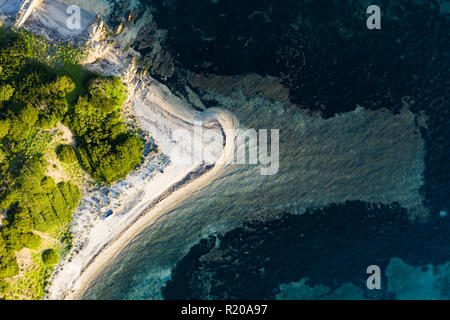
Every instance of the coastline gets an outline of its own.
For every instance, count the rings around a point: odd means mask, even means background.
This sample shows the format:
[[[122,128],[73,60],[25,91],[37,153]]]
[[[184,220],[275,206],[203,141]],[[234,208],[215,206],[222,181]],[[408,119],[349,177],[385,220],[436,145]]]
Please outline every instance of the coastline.
[[[87,250],[87,254],[75,264],[79,271],[74,273],[70,271],[65,274],[63,268],[68,267],[65,262],[52,278],[47,299],[79,299],[92,281],[102,270],[105,264],[109,262],[135,237],[147,227],[169,212],[193,192],[205,186],[220,173],[226,163],[225,159],[234,151],[234,137],[225,137],[225,143],[219,156],[211,155],[217,160],[211,163],[206,163],[201,159],[196,159],[194,165],[170,165],[164,169],[164,173],[152,178],[146,189],[153,189],[151,184],[167,186],[161,193],[150,191],[150,195],[140,204],[134,205],[126,212],[121,215],[128,215],[117,224],[125,227],[115,229],[104,237],[104,241],[95,241],[96,246],[81,249]],[[137,117],[140,129],[149,132],[163,152],[170,154],[169,159],[196,156],[188,151],[183,155],[172,153],[173,145],[165,146],[167,140],[173,139],[172,131],[179,129],[188,130],[192,135],[192,139],[199,139],[194,132],[194,122],[202,120],[204,130],[220,131],[223,136],[226,129],[234,129],[237,125],[237,120],[228,112],[217,108],[213,108],[200,113],[189,107],[185,102],[174,96],[167,88],[148,77],[140,77],[132,71],[116,72],[129,68],[124,66],[102,69],[96,63],[100,65],[105,61],[123,61],[120,53],[116,50],[108,50],[108,56],[84,67],[89,69],[108,74],[122,75],[127,74],[125,81],[129,89],[129,103],[133,109],[133,116]],[[98,234],[87,237],[88,246],[92,238],[97,238]],[[142,187],[138,184],[130,189]],[[168,128],[169,136],[164,136]]]
[[[86,45],[89,49],[83,67],[98,74],[119,76],[128,88],[128,99],[125,105],[124,115],[156,142],[163,156],[167,155],[171,162],[166,162],[156,157],[146,159],[139,169],[132,173],[125,179],[104,190],[84,191],[83,201],[73,217],[74,247],[57,267],[49,281],[46,299],[79,299],[86,288],[107,263],[139,233],[175,207],[191,193],[205,186],[220,173],[226,162],[225,160],[234,149],[234,137],[226,137],[238,123],[231,113],[214,107],[201,113],[193,109],[186,102],[175,96],[165,87],[150,77],[137,75],[132,58],[137,54],[131,49],[124,52],[116,42],[106,41],[104,24],[100,16],[92,22],[92,11],[89,15],[90,23],[80,32],[72,35],[77,38],[76,43]],[[63,2],[54,1],[46,2],[32,1],[33,9],[26,13],[27,19],[21,19],[22,13],[12,14],[7,19],[20,19],[20,27],[45,38],[49,41],[62,41],[70,39],[71,33],[67,30],[60,31],[56,25],[43,25],[45,14],[56,14],[55,10],[65,10]],[[225,137],[226,142],[208,156],[209,162],[203,160],[203,155],[199,157],[186,147],[193,139],[204,146],[211,144],[213,140],[205,142],[193,129],[200,119],[202,123],[203,129],[218,132]],[[190,133],[191,137],[174,137],[172,132],[180,129]],[[184,157],[192,157],[192,163],[183,162]]]
[[[151,199],[147,200],[146,206],[135,215],[130,215],[126,222],[124,220],[125,226],[116,232],[112,239],[106,241],[101,247],[90,254],[82,263],[80,272],[75,279],[62,279],[66,284],[70,284],[66,289],[59,292],[51,289],[48,298],[53,299],[79,299],[90,284],[102,270],[104,266],[110,262],[124,247],[146,228],[156,222],[158,219],[167,214],[192,193],[206,186],[219,174],[226,164],[225,160],[234,150],[234,137],[225,136],[226,143],[219,158],[214,163],[206,165],[202,164],[186,171],[182,179],[174,181],[172,181],[171,185],[160,194]],[[214,109],[200,114],[204,120],[209,121],[215,120],[220,128],[222,132],[227,131],[230,135],[229,129],[234,129],[237,123],[233,116],[227,112],[219,109]],[[187,121],[187,119],[182,119],[180,114],[174,115],[169,110],[180,106],[172,105],[165,101],[163,97],[154,92],[150,95],[157,98],[155,100],[166,103],[164,111],[171,116],[180,121]],[[176,109],[182,113],[187,111],[195,118],[197,111]]]
[[[221,167],[215,165],[213,168],[195,178],[179,188],[172,191],[167,190],[167,195],[154,205],[150,204],[148,209],[141,213],[139,217],[130,222],[130,225],[125,228],[124,232],[120,234],[112,242],[108,244],[95,256],[92,259],[83,270],[72,291],[67,294],[64,298],[69,300],[80,299],[84,292],[95,278],[110,261],[129,243],[146,228],[150,226],[163,216],[171,211],[191,193],[209,184],[211,180],[220,173]]]
[[[226,160],[234,150],[234,137],[225,136],[225,144],[220,156],[214,163],[206,165],[202,164],[196,167],[186,171],[182,179],[175,181],[159,195],[147,201],[146,207],[126,221],[126,226],[110,240],[104,243],[102,247],[90,256],[84,263],[80,273],[69,289],[64,291],[62,296],[54,297],[50,296],[50,298],[79,299],[82,295],[89,285],[108,263],[129,243],[146,228],[150,226],[163,216],[167,214],[172,210],[192,193],[208,185],[213,179],[219,175],[226,164]],[[151,95],[154,100],[160,102],[159,106],[164,105],[163,111],[178,121],[189,122],[189,116],[183,119],[182,114],[186,112],[194,119],[198,115],[206,122],[213,121],[220,128],[222,133],[227,132],[228,136],[237,126],[237,121],[230,112],[216,108],[213,108],[206,112],[200,113],[196,111],[185,109],[181,106],[176,104],[171,104],[164,99],[163,95],[170,94],[166,91],[162,94],[157,94],[155,89]],[[171,113],[173,109],[178,110],[178,114]],[[146,106],[150,108],[151,102]]]

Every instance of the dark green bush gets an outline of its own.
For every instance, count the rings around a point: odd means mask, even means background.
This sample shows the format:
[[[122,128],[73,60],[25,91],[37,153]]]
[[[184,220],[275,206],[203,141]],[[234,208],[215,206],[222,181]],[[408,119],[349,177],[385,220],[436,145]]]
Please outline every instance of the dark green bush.
[[[99,102],[94,98],[92,96],[80,98],[78,102],[75,106],[74,111],[65,121],[69,126],[76,137],[78,145],[78,150],[83,168],[92,175],[95,180],[105,182],[109,184],[124,178],[142,161],[143,143],[137,135],[126,131],[124,123],[120,113],[117,111],[108,111],[116,108],[106,108],[94,106]],[[124,91],[119,79],[107,78],[108,86],[114,84],[120,87],[116,91]],[[103,95],[108,92],[116,90],[101,90]],[[95,83],[100,86],[101,82],[97,78]],[[117,96],[110,99],[117,100]],[[108,100],[107,96],[102,101]],[[121,97],[119,100],[123,101]]]
[[[10,99],[14,92],[14,88],[11,85],[7,84],[5,85],[1,85],[0,88],[0,102],[8,101]]]
[[[40,245],[42,241],[41,237],[33,233],[29,232],[30,233],[23,234],[22,238],[23,246],[30,249],[34,250],[38,248]]]
[[[14,276],[18,274],[19,272],[19,268],[16,259],[14,255],[6,255],[8,256],[4,256],[0,257],[0,279],[1,279]]]
[[[8,139],[15,141],[21,141],[25,139],[29,136],[31,132],[31,128],[30,125],[25,122],[23,122],[20,118],[16,116],[12,116],[11,119],[8,137]]]
[[[104,78],[98,77],[93,79],[89,83],[88,88],[90,101],[93,107],[97,108],[104,112],[108,113],[119,109],[125,100],[126,99],[125,90],[122,83],[120,79],[115,77]]]
[[[81,201],[81,192],[78,187],[68,182],[57,183],[50,177],[46,176],[48,163],[44,160],[43,154],[51,141],[44,138],[51,133],[41,129],[53,129],[59,121],[65,121],[75,136],[82,165],[97,181],[111,183],[126,176],[142,159],[143,143],[136,135],[127,131],[119,109],[127,96],[124,87],[119,78],[102,78],[86,72],[79,66],[75,68],[58,67],[58,70],[38,62],[25,36],[0,27],[0,210],[7,209],[7,216],[0,231],[0,280],[18,274],[19,270],[14,252],[26,247],[33,249],[38,248],[42,239],[34,232],[39,231],[55,235],[68,228],[74,211]],[[69,145],[60,145],[56,151],[59,160],[66,163],[76,163],[78,159],[76,151]],[[54,265],[59,261],[59,255],[54,249],[43,253],[42,258],[47,265]]]
[[[53,178],[47,176],[42,179],[41,184],[42,190],[46,193],[50,193],[56,188],[56,184]]]
[[[60,258],[59,253],[54,249],[46,249],[42,254],[42,259],[45,264],[49,266],[52,266],[58,263]]]
[[[4,137],[8,134],[10,127],[10,121],[7,119],[0,119],[0,139]]]
[[[56,151],[58,159],[63,163],[72,164],[78,161],[78,159],[76,153],[74,149],[71,145],[59,145]]]
[[[5,281],[0,278],[0,295],[5,295],[5,293],[9,291],[10,287],[10,284],[9,283]]]

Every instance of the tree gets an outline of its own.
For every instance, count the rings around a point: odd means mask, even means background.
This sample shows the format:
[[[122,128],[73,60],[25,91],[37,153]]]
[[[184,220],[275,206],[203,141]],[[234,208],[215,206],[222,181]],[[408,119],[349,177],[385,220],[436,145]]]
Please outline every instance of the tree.
[[[1,85],[0,88],[0,102],[8,101],[10,99],[14,92],[14,88],[11,85],[7,84],[5,85]]]
[[[14,253],[8,249],[8,245],[4,235],[4,229],[0,231],[0,279],[2,279],[13,276],[17,275],[19,273],[19,269],[17,263]]]
[[[37,126],[45,130],[47,130],[56,127],[57,124],[60,119],[59,119],[57,115],[52,113],[53,114],[40,114],[37,124]]]
[[[10,254],[0,257],[0,279],[5,278],[11,277],[17,275],[19,272],[19,268],[15,256],[11,254]]]
[[[1,119],[0,122],[0,139],[4,137],[8,134],[10,127],[10,123],[9,119]]]
[[[18,117],[16,116],[12,116],[10,123],[8,138],[14,141],[21,141],[27,138],[30,133],[31,128],[29,124],[23,121]]]
[[[59,253],[54,249],[46,249],[42,254],[42,259],[45,264],[49,266],[52,266],[58,263],[60,258]]]
[[[38,113],[37,109],[28,104],[27,105],[20,109],[18,117],[19,117],[20,121],[24,122],[30,126],[32,126],[37,122],[38,118]]]
[[[6,36],[2,37],[0,45],[0,64],[1,70],[0,75],[0,79],[5,80],[11,77],[20,72],[32,56],[31,46],[24,38],[17,34],[12,34],[10,33]]]
[[[28,233],[33,227],[33,222],[28,209],[20,206],[14,208],[8,216],[12,216],[12,220],[10,224],[14,229],[15,230],[20,233]]]
[[[8,282],[1,279],[0,280],[0,295],[6,295],[4,294],[10,290],[10,284]]]
[[[46,176],[41,182],[41,186],[43,191],[46,193],[50,193],[56,188],[56,184],[53,178]]]
[[[65,95],[73,90],[74,90],[75,86],[74,82],[69,77],[65,76],[61,76],[57,78],[57,79],[54,83],[54,89],[57,94],[62,97],[65,97]]]
[[[89,83],[76,83],[87,95],[81,99],[79,90],[74,90],[74,75],[64,76],[65,70],[54,68],[38,61],[46,59],[35,59],[35,52],[27,35],[0,28],[0,187],[0,209],[8,211],[0,229],[0,299],[4,295],[8,296],[8,281],[3,280],[20,274],[15,254],[23,248],[38,249],[43,241],[35,232],[43,232],[56,235],[68,229],[75,209],[81,201],[81,191],[77,186],[67,181],[56,184],[52,177],[46,176],[48,164],[43,157],[52,143],[52,133],[41,129],[53,129],[60,120],[68,121],[78,143],[95,152],[87,155],[88,162],[98,163],[103,156],[114,155],[117,137],[126,130],[119,110],[125,98],[125,89],[118,78],[97,79],[97,83],[92,83],[91,91],[87,91]],[[63,163],[77,163],[77,151],[68,144],[57,147],[57,156]],[[59,262],[60,257],[57,250],[51,249],[42,253],[42,261],[51,267]],[[36,281],[43,287],[45,283],[43,272]],[[25,272],[21,277],[32,277]],[[101,90],[96,94],[96,85]],[[71,105],[78,100],[77,106]]]
[[[63,163],[72,164],[78,161],[78,159],[76,153],[74,149],[71,145],[59,145],[56,151],[58,159]]]
[[[30,249],[35,250],[39,247],[42,241],[41,237],[36,234],[29,232],[30,233],[23,234],[22,237],[23,246]]]
[[[99,109],[107,113],[111,112],[120,108],[124,101],[126,97],[124,88],[122,83],[118,77],[102,78],[98,77],[91,80],[88,87],[91,102],[94,107]]]

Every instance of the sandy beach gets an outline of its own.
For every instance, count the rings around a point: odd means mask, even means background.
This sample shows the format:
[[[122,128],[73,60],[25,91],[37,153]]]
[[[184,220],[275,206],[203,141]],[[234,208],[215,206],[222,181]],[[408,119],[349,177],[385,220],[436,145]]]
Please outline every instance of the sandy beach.
[[[75,231],[82,239],[77,250],[62,263],[52,278],[48,296],[49,299],[77,299],[95,277],[115,255],[146,227],[168,212],[193,192],[206,185],[219,173],[226,163],[225,159],[234,151],[234,137],[225,137],[225,147],[221,144],[207,149],[212,151],[211,155],[197,154],[192,150],[192,142],[196,141],[206,147],[219,142],[209,141],[202,136],[198,136],[194,129],[194,122],[202,121],[204,132],[212,131],[213,135],[221,134],[227,129],[232,129],[238,127],[237,120],[229,113],[220,109],[210,109],[201,113],[192,109],[183,101],[171,94],[169,90],[149,77],[140,77],[132,73],[127,75],[130,100],[131,114],[137,118],[139,127],[153,138],[162,154],[167,156],[170,162],[164,167],[158,167],[150,175],[142,174],[145,170],[137,170],[126,179],[113,186],[113,190],[118,187],[116,203],[120,202],[119,208],[113,208],[115,213],[104,220],[91,221],[77,226],[77,221],[84,220],[75,215]],[[118,51],[110,50],[107,55],[86,68],[105,74],[115,74],[125,66],[112,63],[113,61],[123,63],[122,59],[117,59]],[[95,215],[95,211],[82,205],[78,216],[83,217]],[[189,135],[174,135],[177,130],[189,131]],[[110,207],[102,205],[100,210],[107,211]],[[122,191],[119,187],[125,185],[127,189]],[[85,199],[89,201],[92,195],[87,195]]]
[[[103,75],[114,75],[122,78],[128,89],[128,99],[124,108],[124,118],[134,120],[133,125],[140,128],[149,139],[148,145],[157,144],[160,154],[147,156],[138,169],[126,178],[109,187],[100,187],[84,191],[81,205],[75,212],[73,221],[74,247],[57,267],[51,278],[46,299],[74,299],[79,298],[88,285],[112,258],[146,227],[150,225],[163,215],[168,213],[194,191],[208,184],[225,166],[226,160],[234,151],[234,140],[233,129],[238,127],[238,123],[231,113],[221,109],[213,108],[203,112],[196,111],[185,102],[174,95],[164,86],[147,76],[137,75],[132,63],[134,52],[125,52],[111,44],[101,43],[92,43],[98,36],[95,32],[102,29],[94,18],[94,11],[82,10],[85,23],[80,30],[72,32],[62,27],[64,21],[61,18],[68,5],[63,1],[50,1],[32,3],[30,12],[19,12],[22,2],[17,0],[13,6],[8,2],[0,4],[3,22],[10,22],[27,14],[27,20],[21,22],[21,26],[31,32],[37,33],[49,40],[63,40],[71,37],[91,41],[92,48],[84,67]],[[210,134],[200,135],[193,127],[201,121],[203,131]],[[204,151],[199,154],[192,149],[192,143],[202,145]],[[225,129],[228,135],[223,141],[214,141],[212,137],[225,134]]]
[[[133,48],[133,42],[161,53],[159,38],[136,40],[152,11],[140,12],[140,16],[120,25],[120,32],[107,29],[102,21],[109,21],[107,1],[61,0],[17,0],[10,2],[0,0],[0,18],[9,27],[20,17],[27,16],[21,27],[50,41],[67,41],[87,48],[87,56],[82,64],[86,69],[104,76],[119,76],[127,87],[128,98],[123,107],[123,115],[128,128],[139,129],[145,141],[143,162],[128,177],[109,186],[83,185],[82,202],[74,213],[72,227],[73,247],[56,268],[49,281],[46,299],[102,298],[106,295],[90,295],[97,285],[112,288],[119,281],[114,298],[125,296],[121,290],[134,281],[136,290],[126,296],[136,299],[162,299],[161,286],[170,276],[174,266],[198,240],[213,233],[224,234],[248,219],[261,220],[287,213],[300,215],[313,209],[321,209],[344,202],[362,201],[372,205],[399,203],[413,219],[425,219],[429,213],[424,204],[421,188],[424,184],[425,156],[426,145],[421,133],[427,121],[425,115],[418,115],[409,110],[409,99],[401,102],[402,109],[396,114],[389,109],[372,110],[359,105],[352,111],[340,113],[328,118],[291,104],[288,90],[278,79],[249,74],[230,77],[224,76],[191,75],[190,85],[199,90],[188,90],[185,98],[179,98],[166,87],[151,77],[137,72],[136,61],[156,65],[153,54],[147,62]],[[280,128],[278,173],[269,177],[261,174],[264,164],[227,166],[236,151],[246,154],[247,145],[238,143],[244,135],[239,128],[253,128],[261,130]],[[83,22],[81,30],[72,31],[64,27],[65,8],[73,2],[80,5]],[[161,79],[174,70],[168,62],[157,68],[161,74],[148,71]],[[23,2],[34,2],[35,9],[23,13]],[[134,249],[141,244],[143,249],[128,255],[127,246],[131,241]],[[205,108],[202,99],[224,108]],[[136,262],[126,260],[140,260],[124,277],[127,266]],[[248,143],[249,154],[259,146]],[[122,269],[105,273],[116,265]],[[168,56],[163,54],[160,59],[166,63]],[[120,263],[110,263],[119,255]],[[63,135],[70,141],[70,130]],[[160,152],[152,153],[156,144]],[[200,154],[195,146],[202,146]]]
[[[128,203],[126,211],[93,224],[86,241],[86,246],[71,256],[68,261],[62,264],[53,277],[48,299],[75,299],[79,297],[95,277],[114,257],[126,245],[145,228],[153,223],[163,215],[168,213],[189,195],[206,185],[221,172],[226,163],[225,158],[234,151],[234,137],[226,137],[225,146],[219,154],[209,155],[217,161],[206,163],[200,159],[196,159],[193,166],[188,163],[182,164],[176,161],[175,157],[191,157],[190,150],[186,149],[184,154],[180,154],[180,150],[174,150],[182,141],[173,142],[169,136],[162,140],[164,135],[180,128],[193,132],[193,119],[201,119],[204,124],[204,130],[218,130],[216,123],[223,129],[234,129],[237,125],[237,121],[231,114],[219,109],[211,109],[201,113],[188,108],[162,86],[156,86],[156,82],[139,79],[140,83],[133,95],[133,107],[142,129],[147,130],[154,136],[162,152],[169,154],[169,158],[175,160],[175,164],[170,164],[164,168],[164,173],[158,173],[147,181],[134,180],[130,187],[131,192],[120,197],[124,202]],[[119,183],[126,183],[134,178],[133,173],[129,178]],[[133,196],[138,189],[139,193],[138,197]],[[207,123],[215,123],[212,127]],[[139,175],[138,171],[134,175]]]

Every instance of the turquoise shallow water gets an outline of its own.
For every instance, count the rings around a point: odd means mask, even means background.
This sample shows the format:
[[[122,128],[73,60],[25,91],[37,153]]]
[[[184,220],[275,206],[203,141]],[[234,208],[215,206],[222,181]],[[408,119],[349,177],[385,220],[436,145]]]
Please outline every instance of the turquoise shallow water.
[[[283,211],[300,214],[311,208],[316,208],[350,200],[361,200],[373,203],[390,203],[399,201],[414,213],[420,200],[417,169],[422,164],[423,150],[420,137],[415,134],[414,117],[408,111],[397,116],[386,110],[374,111],[360,110],[327,120],[285,112],[283,106],[258,98],[243,98],[240,94],[233,98],[223,98],[223,105],[236,114],[244,127],[267,128],[271,123],[282,129],[280,135],[280,170],[275,176],[260,176],[259,166],[243,165],[232,165],[206,187],[194,193],[177,209],[169,212],[141,234],[105,269],[86,294],[85,298],[142,299],[159,299],[163,297],[161,289],[171,277],[171,270],[200,239],[212,234],[222,234],[238,226],[248,218],[255,219],[274,218]],[[351,291],[342,289],[342,299]],[[356,156],[349,148],[360,148]],[[400,273],[401,266],[391,272]],[[427,272],[423,275],[434,281]],[[410,178],[400,183],[405,176]],[[303,278],[299,272],[298,281]],[[299,255],[306,254],[298,250]]]
[[[449,124],[448,104],[449,94],[449,51],[447,37],[450,20],[434,4],[398,0],[384,4],[383,32],[372,34],[358,28],[364,17],[351,15],[361,9],[350,1],[309,2],[283,1],[270,11],[271,1],[247,1],[245,5],[219,1],[219,8],[212,2],[177,2],[177,10],[169,10],[156,0],[156,21],[169,29],[168,48],[178,53],[181,66],[173,80],[168,81],[169,87],[179,90],[185,71],[240,75],[252,72],[280,77],[291,92],[289,97],[297,106],[266,98],[258,92],[246,96],[247,87],[224,90],[217,83],[197,91],[206,105],[227,108],[236,115],[244,128],[264,129],[280,128],[280,170],[275,176],[260,176],[258,166],[231,166],[206,187],[194,193],[178,208],[169,212],[132,241],[103,271],[85,294],[85,298],[116,299],[160,299],[169,279],[179,286],[192,281],[201,282],[197,289],[208,299],[212,287],[217,297],[230,291],[238,273],[250,290],[245,274],[264,273],[241,261],[248,252],[258,267],[280,271],[259,279],[263,283],[277,283],[278,291],[264,295],[281,299],[354,298],[397,299],[448,299],[450,271],[447,256],[448,232],[432,233],[447,219],[439,217],[439,211],[450,211]],[[271,226],[254,227],[257,236],[236,230],[246,220],[278,220],[282,213],[299,214],[324,207],[323,218],[316,221],[294,220],[278,226],[279,233],[293,236],[279,243],[269,236]],[[383,264],[383,293],[367,293],[364,282],[367,276],[363,266],[348,260]],[[306,255],[312,271],[279,267],[286,257],[273,254],[277,261],[270,261],[271,252],[286,251],[294,264]],[[330,233],[344,221],[360,231],[346,230],[348,240],[354,234],[361,235],[351,244],[338,243],[346,234],[329,243]],[[349,267],[335,274],[315,267],[314,261],[323,261],[315,246],[322,249],[329,265],[340,263]],[[221,247],[219,239],[214,250],[206,252],[204,241],[210,235],[225,235],[231,231]],[[301,235],[312,230],[320,230],[309,247],[295,247],[302,244]],[[326,117],[304,115],[302,109],[321,110]],[[177,279],[172,271],[176,268],[193,272]],[[267,238],[279,246],[254,246]],[[177,17],[185,6],[197,14]],[[412,218],[428,216],[432,223],[427,225]],[[366,209],[350,205],[345,201],[362,201]],[[422,110],[427,117],[427,128],[420,127]],[[395,206],[377,210],[373,209],[380,204]],[[333,204],[345,206],[344,216]],[[370,223],[363,228],[357,223],[367,219]],[[397,250],[381,250],[386,243]],[[391,213],[404,220],[389,220]],[[396,232],[388,233],[390,226],[396,226]],[[268,262],[260,262],[258,257],[269,258]],[[225,279],[222,289],[216,281]],[[377,221],[368,219],[376,213]],[[227,250],[236,251],[232,256]]]

